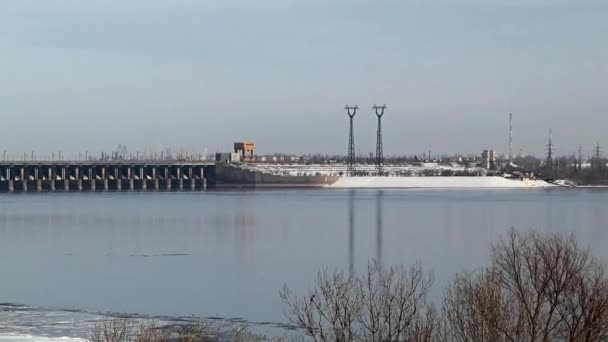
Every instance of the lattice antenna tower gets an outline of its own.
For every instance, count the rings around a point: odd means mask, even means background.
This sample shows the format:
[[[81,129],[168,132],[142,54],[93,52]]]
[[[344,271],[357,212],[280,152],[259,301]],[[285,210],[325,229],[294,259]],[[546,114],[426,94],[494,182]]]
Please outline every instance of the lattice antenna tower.
[[[378,176],[382,176],[384,173],[383,168],[384,164],[383,147],[382,128],[381,123],[382,117],[386,109],[386,105],[378,106],[374,104],[373,108],[377,117],[377,134],[376,153],[375,164],[376,168],[376,172]]]
[[[349,118],[349,139],[347,161],[347,172],[349,176],[355,176],[355,152],[354,131],[354,127],[353,123],[356,112],[358,109],[358,105],[350,106],[346,105],[344,109],[346,110]]]
[[[512,124],[513,114],[511,113],[509,113],[509,154],[508,159],[509,165],[512,163],[513,159],[513,145]]]

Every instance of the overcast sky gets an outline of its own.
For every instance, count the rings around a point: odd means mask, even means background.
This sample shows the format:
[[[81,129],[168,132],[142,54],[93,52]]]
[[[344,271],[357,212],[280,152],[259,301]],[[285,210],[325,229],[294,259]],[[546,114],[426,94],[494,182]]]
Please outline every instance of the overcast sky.
[[[0,149],[15,154],[36,149],[40,155],[62,149],[65,155],[87,150],[91,153],[111,150],[118,144],[126,144],[130,151],[171,147],[214,151],[230,149],[233,140],[254,140],[261,152],[346,153],[348,138],[347,117],[343,109],[346,103],[361,107],[356,117],[356,147],[362,154],[374,151],[376,123],[370,108],[375,102],[389,106],[384,119],[384,146],[386,155],[420,153],[429,149],[436,153],[476,153],[487,147],[507,151],[508,112],[514,112],[514,150],[541,155],[551,126],[558,153],[572,154],[581,142],[586,152],[598,141],[608,147],[608,1],[604,0],[374,0],[215,0],[86,0],[0,0]]]

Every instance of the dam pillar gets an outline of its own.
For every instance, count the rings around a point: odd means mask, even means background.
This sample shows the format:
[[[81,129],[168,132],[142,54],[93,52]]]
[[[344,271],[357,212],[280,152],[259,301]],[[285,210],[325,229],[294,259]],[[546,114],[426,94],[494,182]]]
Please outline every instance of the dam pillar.
[[[35,175],[36,185],[36,191],[38,192],[42,192],[42,177],[40,177],[40,167],[38,166],[36,166],[34,171]]]
[[[101,172],[101,177],[103,181],[103,189],[106,193],[109,189],[109,183],[108,178],[106,172],[106,167],[102,167]]]
[[[181,192],[183,189],[183,176],[181,171],[181,167],[178,166],[177,169],[178,187]]]
[[[66,169],[65,166],[62,170],[63,173],[64,189],[65,192],[69,192],[70,189],[69,184],[69,168],[66,173]]]
[[[90,188],[90,189],[92,192],[96,191],[96,173],[93,172],[93,166],[90,166],[89,171],[89,179],[91,183]]]
[[[145,166],[141,166],[140,169],[140,178],[142,183],[141,187],[142,191],[146,191],[147,189],[147,176],[145,170]]]
[[[206,168],[205,166],[201,166],[200,171],[201,187],[204,191],[205,190],[207,189]]]
[[[122,191],[122,177],[119,171],[119,167],[115,167],[114,171],[116,183],[116,190],[118,191]]]
[[[134,182],[133,171],[132,167],[128,167],[127,170],[127,176],[129,183],[129,191],[134,191]]]
[[[156,173],[157,169],[157,167],[155,166],[153,166],[151,172],[152,178],[154,182],[154,190],[158,190],[159,189],[159,185]]]
[[[55,166],[51,166],[49,169],[49,176],[51,180],[50,183],[50,187],[52,192],[55,192],[56,190],[56,170]]]
[[[194,176],[193,175],[193,169],[192,165],[189,169],[190,188],[190,190],[194,191],[196,188],[196,181]]]
[[[6,172],[6,176],[8,183],[8,191],[12,193],[13,191],[14,193],[14,176],[12,171],[12,167],[7,167]]]
[[[22,190],[23,192],[27,192],[28,190],[28,182],[26,178],[25,171],[25,167],[21,167],[20,171],[20,175],[22,186]]]
[[[80,170],[81,167],[80,166],[76,166],[75,171],[75,177],[77,181],[77,189],[78,191],[82,191],[83,189],[83,185],[82,180],[80,176],[81,173]]]
[[[172,181],[168,166],[167,168],[166,166],[165,168],[165,172],[166,188],[167,190],[171,190],[171,185]]]
[[[27,177],[25,173],[25,169],[23,166],[21,169],[21,191],[26,192],[27,192]]]

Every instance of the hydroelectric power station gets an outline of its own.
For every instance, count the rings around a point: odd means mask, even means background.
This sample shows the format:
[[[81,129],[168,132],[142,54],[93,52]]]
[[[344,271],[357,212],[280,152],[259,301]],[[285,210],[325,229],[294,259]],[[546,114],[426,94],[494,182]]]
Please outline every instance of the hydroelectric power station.
[[[126,161],[54,161],[50,162],[38,161],[30,161],[20,162],[0,162],[0,192],[36,192],[105,191],[190,190],[204,190],[207,186],[207,178],[214,172],[215,164],[210,162]]]

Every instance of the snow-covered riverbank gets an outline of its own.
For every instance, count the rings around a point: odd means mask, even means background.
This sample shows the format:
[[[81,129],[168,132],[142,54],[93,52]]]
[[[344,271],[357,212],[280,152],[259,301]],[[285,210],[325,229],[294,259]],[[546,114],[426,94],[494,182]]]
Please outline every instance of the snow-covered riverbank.
[[[556,185],[548,183],[542,180],[514,180],[496,176],[481,177],[469,177],[465,176],[447,177],[435,176],[437,177],[343,177],[328,187],[337,188],[534,188],[555,187]]]

